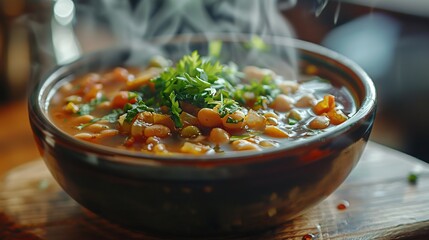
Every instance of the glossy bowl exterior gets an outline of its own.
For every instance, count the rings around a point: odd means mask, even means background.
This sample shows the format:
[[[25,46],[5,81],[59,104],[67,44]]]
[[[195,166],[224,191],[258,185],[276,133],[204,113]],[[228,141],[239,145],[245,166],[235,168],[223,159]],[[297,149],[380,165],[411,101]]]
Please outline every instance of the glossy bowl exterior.
[[[87,143],[68,136],[50,123],[46,113],[49,100],[58,82],[67,80],[78,74],[121,65],[129,59],[132,52],[128,49],[111,50],[85,57],[75,62],[58,68],[36,86],[29,101],[29,112],[31,125],[42,156],[53,176],[67,193],[84,207],[101,216],[124,225],[150,231],[180,235],[213,235],[252,232],[276,226],[296,216],[325,198],[335,190],[344,180],[358,161],[370,134],[375,114],[375,92],[373,84],[366,74],[356,65],[343,57],[319,46],[295,40],[281,38],[266,42],[272,46],[288,47],[298,51],[301,66],[315,65],[319,68],[321,76],[335,81],[348,87],[353,94],[358,106],[356,114],[345,123],[326,133],[269,151],[245,153],[218,156],[188,157],[179,156],[171,157],[148,155],[127,152]],[[229,42],[223,39],[225,46]]]

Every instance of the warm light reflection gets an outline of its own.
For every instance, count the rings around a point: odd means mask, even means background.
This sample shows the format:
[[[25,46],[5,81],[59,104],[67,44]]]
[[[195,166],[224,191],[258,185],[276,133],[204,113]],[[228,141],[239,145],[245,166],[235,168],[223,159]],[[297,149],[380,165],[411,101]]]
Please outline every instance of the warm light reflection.
[[[55,18],[60,24],[65,25],[69,24],[73,20],[75,11],[75,6],[72,0],[59,0],[55,3],[54,8],[54,14]]]

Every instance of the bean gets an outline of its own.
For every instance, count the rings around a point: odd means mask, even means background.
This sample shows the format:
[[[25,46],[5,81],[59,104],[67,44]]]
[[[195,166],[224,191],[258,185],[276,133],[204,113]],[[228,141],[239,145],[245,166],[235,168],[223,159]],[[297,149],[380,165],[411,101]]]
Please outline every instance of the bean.
[[[94,84],[93,86],[89,88],[89,90],[85,93],[84,98],[87,102],[88,101],[92,99],[97,98],[101,93],[101,89],[102,91],[103,85],[101,84]]]
[[[283,94],[279,94],[269,106],[273,109],[280,112],[284,112],[288,111],[293,108],[295,102],[294,99],[288,96]]]
[[[97,135],[89,133],[83,132],[82,133],[78,133],[73,136],[77,138],[79,139],[86,140],[88,140],[94,139],[98,136]]]
[[[265,128],[264,133],[269,136],[277,138],[286,138],[290,136],[285,132],[285,131],[281,129],[276,126],[272,126],[270,125]]]
[[[214,128],[212,127],[220,126],[222,123],[222,121],[218,113],[212,109],[208,108],[201,108],[203,109],[199,110],[197,116],[198,120],[202,126],[209,127]]]
[[[237,141],[233,141],[231,145],[232,149],[236,150],[237,151],[244,151],[253,150],[260,151],[261,149],[257,144],[249,142],[250,141],[242,140],[235,140]]]
[[[137,115],[137,119],[139,119],[146,123],[150,123],[150,124],[154,123],[154,114],[151,112],[145,111],[143,112],[142,112]]]
[[[222,118],[222,123],[224,127],[230,129],[235,130],[242,129],[244,126],[244,120],[245,116],[243,112],[239,111],[235,111],[234,113],[228,114]]]
[[[316,100],[314,96],[310,94],[305,94],[307,95],[303,95],[295,104],[296,107],[303,108],[312,107],[316,104]]]
[[[296,81],[288,80],[284,80],[278,84],[278,86],[282,92],[282,93],[286,94],[290,94],[295,92],[299,89],[299,85]]]
[[[109,129],[109,126],[103,124],[95,123],[93,124],[92,124],[86,127],[86,130],[90,131],[94,133],[98,133],[102,131],[103,130]]]
[[[293,109],[291,110],[290,111],[288,117],[298,121],[302,120],[302,114],[299,110]]]
[[[277,143],[267,140],[264,140],[260,142],[259,145],[266,148],[275,147],[279,146],[278,145]]]
[[[266,121],[265,117],[260,115],[256,112],[252,110],[250,110],[246,116],[245,118],[245,122],[248,127],[252,129],[262,129],[265,127],[265,123]]]
[[[312,119],[308,124],[309,128],[314,129],[324,129],[328,127],[330,123],[330,122],[329,118],[323,115],[321,116],[317,116]]]
[[[83,116],[79,116],[73,119],[72,122],[74,125],[78,125],[87,123],[94,119],[94,117],[90,115],[81,115]]]
[[[99,135],[99,137],[103,138],[104,137],[109,137],[117,135],[119,132],[118,130],[114,129],[107,129],[102,131],[101,131]]]
[[[180,133],[180,136],[184,138],[194,138],[200,135],[201,135],[201,131],[195,126],[187,126],[183,128]]]
[[[209,141],[218,145],[224,144],[229,142],[230,138],[230,136],[228,132],[221,128],[213,128],[210,133],[209,137]]]
[[[271,117],[277,119],[279,118],[277,114],[273,112],[267,112],[263,114],[265,115],[264,116],[267,118]]]
[[[167,127],[163,125],[158,124],[154,124],[154,125],[149,126],[144,129],[144,133],[145,137],[157,137],[164,138],[170,135],[170,129]]]
[[[277,119],[272,117],[268,117],[266,120],[266,124],[268,125],[272,125],[276,126],[278,125],[278,121]]]

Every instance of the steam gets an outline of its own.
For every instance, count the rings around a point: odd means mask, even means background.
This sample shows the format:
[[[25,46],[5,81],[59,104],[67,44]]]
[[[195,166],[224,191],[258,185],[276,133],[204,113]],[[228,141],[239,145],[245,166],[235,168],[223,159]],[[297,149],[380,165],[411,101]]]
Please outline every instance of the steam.
[[[239,33],[256,34],[260,36],[268,35],[285,36],[290,37],[294,36],[292,29],[279,12],[279,8],[276,0],[180,0],[182,1],[172,0],[157,1],[151,0],[139,1],[135,7],[129,1],[120,1],[102,0],[101,5],[104,10],[110,25],[115,35],[119,37],[121,42],[132,44],[143,39],[150,39],[155,37],[168,35],[173,36],[178,34],[191,33],[202,33],[206,32],[215,33]]]
[[[107,41],[112,44],[119,46],[124,46],[141,49],[154,53],[158,52],[165,55],[165,50],[156,46],[168,43],[178,35],[188,34],[189,39],[181,40],[180,49],[174,49],[185,54],[192,51],[195,46],[191,43],[193,35],[203,36],[208,42],[220,35],[227,36],[231,40],[238,40],[246,36],[250,39],[254,36],[261,38],[274,36],[291,38],[295,36],[293,29],[282,15],[281,11],[293,7],[297,0],[166,0],[118,1],[110,0],[99,0],[77,5],[77,16],[82,20],[77,22],[81,42],[93,42],[102,43]],[[257,61],[266,67],[279,66],[279,71],[283,71],[288,77],[292,77],[291,70],[297,66],[296,52],[291,49],[286,49],[280,45],[271,47],[271,53],[260,54],[250,51],[245,55],[234,56],[242,63]],[[104,37],[99,40],[94,32],[101,32]],[[142,55],[132,56],[134,61]],[[156,40],[157,44],[153,46],[152,41]],[[230,46],[230,50],[234,52],[234,48]],[[106,40],[105,36],[111,36]]]

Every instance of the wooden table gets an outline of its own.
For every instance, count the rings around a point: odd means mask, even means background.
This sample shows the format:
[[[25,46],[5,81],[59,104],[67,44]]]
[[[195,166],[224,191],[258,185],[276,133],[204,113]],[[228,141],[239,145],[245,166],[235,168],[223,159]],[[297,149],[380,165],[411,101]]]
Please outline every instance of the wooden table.
[[[370,141],[360,161],[347,180],[329,197],[303,215],[275,229],[254,236],[231,236],[226,239],[302,239],[305,234],[312,234],[314,239],[429,239],[429,165],[402,153]],[[2,127],[0,134],[0,150],[6,153],[0,160],[0,173],[2,181],[0,183],[0,239],[53,239],[57,240],[82,239],[161,239],[155,236],[129,230],[110,223],[86,211],[60,189],[49,173],[42,160],[38,159],[36,147],[30,142],[31,136],[26,117],[25,103],[21,102],[8,105],[0,109],[0,117],[9,114],[8,118],[0,120],[0,125],[16,121],[14,125],[21,123],[13,135],[12,127]],[[419,176],[416,184],[409,183],[407,179],[410,172],[417,172]],[[345,201],[350,205],[341,211],[337,206]]]

